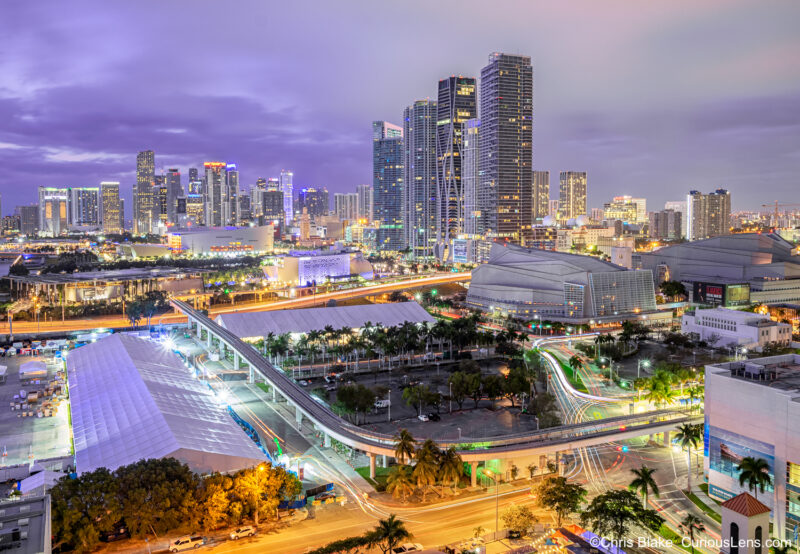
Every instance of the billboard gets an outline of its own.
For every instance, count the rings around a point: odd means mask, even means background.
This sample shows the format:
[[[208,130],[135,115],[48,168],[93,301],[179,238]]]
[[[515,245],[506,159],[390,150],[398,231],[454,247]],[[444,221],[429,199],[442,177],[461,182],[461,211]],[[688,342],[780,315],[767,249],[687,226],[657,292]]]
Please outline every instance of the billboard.
[[[465,239],[452,239],[453,253],[453,263],[469,263],[469,242]]]
[[[738,284],[723,284],[700,282],[693,282],[693,303],[702,304],[713,306],[723,306],[728,307],[750,305],[750,289],[749,284],[744,283]]]

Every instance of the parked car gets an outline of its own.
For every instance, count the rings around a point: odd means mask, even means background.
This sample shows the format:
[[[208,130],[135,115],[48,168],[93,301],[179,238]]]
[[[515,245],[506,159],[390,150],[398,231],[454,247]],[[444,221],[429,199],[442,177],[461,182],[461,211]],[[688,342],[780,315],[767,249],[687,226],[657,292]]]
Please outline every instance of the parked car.
[[[392,549],[391,552],[393,554],[403,554],[409,552],[423,551],[423,546],[418,543],[406,543]]]
[[[337,374],[333,373],[332,373],[325,376],[324,379],[326,383],[334,383],[337,379]]]
[[[387,408],[391,406],[391,401],[388,399],[380,399],[375,401],[374,406],[376,408]]]
[[[123,526],[118,526],[114,530],[100,534],[100,540],[103,542],[112,542],[125,539],[130,538],[130,534],[127,529]]]
[[[327,500],[333,498],[335,498],[335,493],[330,491],[316,495],[314,499],[321,501]]]
[[[309,385],[309,382],[306,380],[302,380],[298,381],[298,383],[299,385],[304,387]]]
[[[230,538],[233,540],[237,540],[240,538],[252,536],[255,534],[255,529],[251,526],[243,526],[236,529],[230,533]]]
[[[169,551],[174,553],[177,552],[198,548],[204,544],[204,538],[201,536],[191,536],[187,535],[179,538],[172,542],[169,547]]]
[[[419,416],[418,414],[418,419],[424,422],[430,421],[427,415],[425,414],[420,414]]]
[[[335,391],[337,390],[337,386],[334,384],[330,384],[332,385],[327,385],[325,388],[326,391],[330,392]]]
[[[440,416],[436,413],[431,413],[427,414],[427,416],[430,421],[435,421],[433,422],[440,421]]]

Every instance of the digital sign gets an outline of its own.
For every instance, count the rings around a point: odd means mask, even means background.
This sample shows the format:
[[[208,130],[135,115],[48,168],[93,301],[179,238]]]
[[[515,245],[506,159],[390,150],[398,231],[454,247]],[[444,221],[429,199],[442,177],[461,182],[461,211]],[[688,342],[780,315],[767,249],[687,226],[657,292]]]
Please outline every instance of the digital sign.
[[[693,287],[693,299],[694,303],[715,306],[725,306],[727,307],[749,305],[750,301],[750,289],[749,284],[723,284],[699,282],[694,282]]]

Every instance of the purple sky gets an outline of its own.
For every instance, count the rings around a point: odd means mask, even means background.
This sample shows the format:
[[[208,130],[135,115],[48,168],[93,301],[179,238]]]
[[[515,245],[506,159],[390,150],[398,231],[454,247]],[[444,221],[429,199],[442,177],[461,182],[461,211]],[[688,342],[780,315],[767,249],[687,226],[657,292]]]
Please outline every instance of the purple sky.
[[[326,186],[332,191],[354,191],[357,184],[371,181],[371,120],[400,122],[403,107],[416,99],[435,96],[437,80],[451,74],[477,75],[492,50],[527,54],[533,57],[535,86],[534,167],[555,173],[568,169],[589,171],[589,206],[599,206],[613,194],[645,195],[651,209],[684,197],[689,188],[708,191],[723,185],[732,191],[734,208],[754,207],[770,200],[799,201],[800,145],[800,3],[793,0],[716,1],[477,1],[461,0],[308,2],[304,0],[83,2],[4,0],[0,11],[0,189],[4,214],[16,204],[36,201],[36,186],[85,186],[118,179],[129,196],[137,150],[154,148],[158,168],[199,166],[207,160],[238,162],[243,186],[287,168],[294,170],[296,184]]]

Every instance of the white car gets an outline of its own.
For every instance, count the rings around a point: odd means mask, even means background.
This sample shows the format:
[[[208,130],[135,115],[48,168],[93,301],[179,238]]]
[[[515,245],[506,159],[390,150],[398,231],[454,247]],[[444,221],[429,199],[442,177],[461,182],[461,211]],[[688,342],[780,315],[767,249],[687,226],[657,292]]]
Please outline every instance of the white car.
[[[391,550],[391,554],[403,554],[408,552],[423,551],[423,546],[418,543],[406,543]]]
[[[237,540],[240,538],[252,536],[255,534],[255,529],[251,526],[244,526],[236,529],[230,533],[230,538],[233,540]]]
[[[309,385],[309,382],[305,380],[302,380],[298,381],[298,383],[299,385],[304,387]]]
[[[177,552],[198,548],[204,544],[204,540],[202,536],[183,536],[170,543],[169,551],[174,553]]]
[[[418,417],[418,419],[424,422],[430,421],[428,416],[424,414],[420,414]]]

